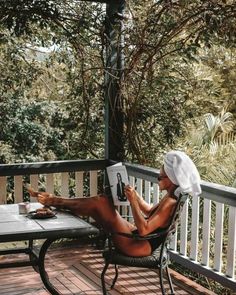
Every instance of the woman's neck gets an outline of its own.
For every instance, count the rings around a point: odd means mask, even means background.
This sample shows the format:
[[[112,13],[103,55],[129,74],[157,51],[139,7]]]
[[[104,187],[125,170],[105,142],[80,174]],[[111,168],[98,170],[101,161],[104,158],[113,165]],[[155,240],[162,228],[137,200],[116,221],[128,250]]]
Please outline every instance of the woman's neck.
[[[176,198],[175,193],[174,195],[175,190],[179,187],[178,186],[173,184],[170,188],[168,188],[166,196],[174,198]]]

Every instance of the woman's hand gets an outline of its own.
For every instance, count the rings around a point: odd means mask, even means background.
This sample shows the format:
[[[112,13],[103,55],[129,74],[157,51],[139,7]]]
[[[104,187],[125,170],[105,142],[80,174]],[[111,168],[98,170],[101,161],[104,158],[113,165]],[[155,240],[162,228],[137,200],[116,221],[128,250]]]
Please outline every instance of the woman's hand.
[[[126,185],[124,190],[125,192],[125,196],[126,194],[128,201],[129,199],[130,204],[134,199],[137,199],[137,195],[135,190],[132,186],[128,185]]]

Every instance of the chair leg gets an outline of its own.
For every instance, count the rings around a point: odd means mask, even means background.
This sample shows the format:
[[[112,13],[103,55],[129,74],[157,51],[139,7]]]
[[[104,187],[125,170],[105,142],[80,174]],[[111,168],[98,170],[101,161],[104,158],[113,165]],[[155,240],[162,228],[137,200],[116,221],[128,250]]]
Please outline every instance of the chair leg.
[[[168,267],[166,267],[166,271],[167,277],[169,284],[171,292],[170,295],[175,295],[172,281],[169,271]]]
[[[116,264],[115,266],[115,276],[111,285],[111,289],[113,289],[113,287],[114,287],[118,277],[118,268]]]
[[[109,264],[110,263],[106,263],[101,274],[101,279],[102,287],[103,295],[107,295],[106,287],[105,278],[105,274],[108,268]]]
[[[163,270],[161,266],[159,269],[159,275],[160,283],[162,294],[163,295],[167,294],[165,292],[163,280]]]

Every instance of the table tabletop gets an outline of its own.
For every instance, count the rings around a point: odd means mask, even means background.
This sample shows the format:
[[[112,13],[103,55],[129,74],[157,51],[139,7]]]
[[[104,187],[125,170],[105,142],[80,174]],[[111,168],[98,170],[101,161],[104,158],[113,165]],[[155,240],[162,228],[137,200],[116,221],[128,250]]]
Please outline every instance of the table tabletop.
[[[0,205],[0,242],[18,241],[22,240],[33,239],[48,239],[65,238],[86,236],[90,234],[98,235],[98,229],[84,220],[77,216],[75,216],[68,212],[62,211],[58,211],[55,218],[41,219],[31,219],[25,214],[19,214],[18,204],[11,204],[7,205]],[[39,203],[30,203],[30,211],[33,211],[43,206]]]

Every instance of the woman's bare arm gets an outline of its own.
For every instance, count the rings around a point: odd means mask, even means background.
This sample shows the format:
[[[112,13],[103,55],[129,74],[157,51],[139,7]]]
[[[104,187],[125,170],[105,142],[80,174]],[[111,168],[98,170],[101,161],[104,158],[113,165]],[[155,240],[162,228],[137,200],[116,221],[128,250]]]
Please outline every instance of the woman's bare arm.
[[[135,190],[132,187],[128,186],[126,188],[126,194],[131,206],[132,211],[135,224],[138,230],[139,234],[143,236],[148,234],[159,228],[163,228],[167,226],[168,226],[169,220],[173,212],[173,209],[176,203],[176,200],[172,198],[166,198],[164,202],[159,206],[156,213],[152,215],[152,217],[148,219],[145,219],[140,210],[138,201]]]

